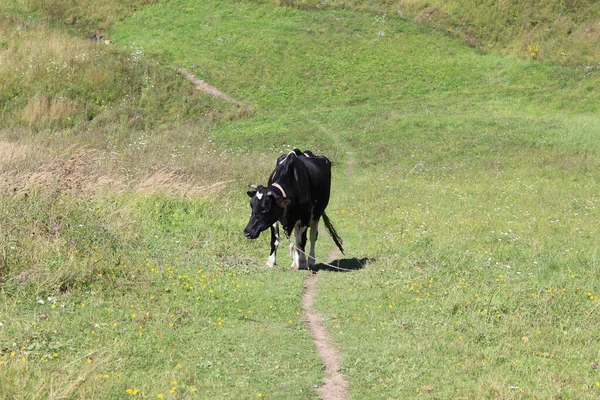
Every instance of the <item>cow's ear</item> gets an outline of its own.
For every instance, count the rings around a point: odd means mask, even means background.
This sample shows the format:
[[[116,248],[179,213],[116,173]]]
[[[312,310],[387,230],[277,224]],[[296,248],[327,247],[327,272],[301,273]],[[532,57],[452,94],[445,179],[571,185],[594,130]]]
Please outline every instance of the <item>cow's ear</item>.
[[[290,204],[290,200],[289,199],[284,197],[281,197],[277,199],[277,205],[281,208],[285,208]]]
[[[249,184],[248,187],[255,190],[249,191],[247,193],[250,198],[252,198],[256,195],[258,187],[254,184]]]

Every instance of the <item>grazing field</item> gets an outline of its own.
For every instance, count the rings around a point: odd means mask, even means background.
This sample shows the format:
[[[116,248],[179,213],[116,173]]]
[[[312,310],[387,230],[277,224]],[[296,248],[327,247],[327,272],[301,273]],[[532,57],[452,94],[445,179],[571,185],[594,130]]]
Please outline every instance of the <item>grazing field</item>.
[[[373,9],[368,3],[282,6],[262,1],[174,1],[106,3],[123,14],[117,20],[96,9],[85,22],[66,6],[51,14],[43,3],[11,1],[0,7],[0,268],[0,398],[317,398],[324,372],[302,313],[305,273],[291,270],[284,250],[275,269],[261,267],[268,254],[268,234],[249,242],[241,235],[249,214],[246,184],[265,183],[278,155],[296,147],[327,155],[334,163],[332,197],[328,212],[347,250],[339,265],[360,267],[350,272],[319,271],[314,303],[341,354],[342,371],[349,383],[349,398],[540,398],[597,398],[600,394],[598,223],[600,217],[599,71],[583,58],[569,66],[510,56],[470,47],[446,30],[438,30]],[[182,67],[237,100],[229,103],[197,91],[179,72]],[[324,262],[335,245],[322,231],[316,256]],[[108,44],[87,38],[94,25],[102,28]]]

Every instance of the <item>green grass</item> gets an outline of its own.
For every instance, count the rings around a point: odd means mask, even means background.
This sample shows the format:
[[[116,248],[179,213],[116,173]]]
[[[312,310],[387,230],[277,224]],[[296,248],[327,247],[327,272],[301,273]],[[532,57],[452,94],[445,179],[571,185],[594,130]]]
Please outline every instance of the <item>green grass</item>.
[[[216,210],[203,200],[189,201],[157,196],[97,199],[84,205],[75,199],[60,199],[71,207],[65,210],[47,205],[48,215],[35,214],[29,226],[19,226],[18,211],[44,204],[36,195],[14,201],[12,208],[3,201],[2,215],[8,220],[16,219],[11,232],[3,231],[3,237],[11,236],[14,246],[5,249],[5,279],[2,292],[2,343],[0,396],[7,398],[73,397],[80,398],[123,398],[129,389],[152,399],[159,394],[183,397],[254,398],[260,393],[273,397],[298,398],[314,397],[312,390],[320,381],[319,362],[300,316],[302,276],[257,268],[257,261],[230,247],[243,241],[224,229],[227,220],[214,221],[211,217]],[[128,216],[126,222],[114,217],[115,209]],[[37,254],[28,253],[28,243],[37,250]]]
[[[320,272],[316,304],[339,347],[352,398],[597,398],[600,390],[597,297],[598,206],[597,71],[484,53],[454,40],[450,35],[391,16],[332,8],[322,10],[281,7],[255,2],[167,1],[144,8],[113,27],[113,45],[104,48],[61,32],[55,41],[62,50],[48,53],[40,38],[57,28],[47,24],[41,7],[28,23],[26,7],[2,20],[3,33],[18,25],[0,51],[23,58],[0,65],[4,99],[0,149],[3,187],[0,212],[0,398],[122,398],[132,396],[178,398],[316,398],[324,374],[300,311],[304,275],[290,272],[284,248],[274,270],[260,268],[268,250],[267,237],[250,242],[240,233],[249,216],[245,184],[265,183],[277,155],[295,146],[328,155],[335,162],[332,199],[328,212],[345,242],[346,256],[369,260],[363,269],[349,273]],[[182,66],[252,108],[253,114],[194,91],[174,70]],[[25,48],[37,51],[41,72],[60,56],[73,74],[72,92],[64,92],[60,74],[14,75],[29,58]],[[70,119],[50,107],[35,115],[33,105],[67,97],[76,105]],[[322,231],[316,255],[323,260],[335,245]],[[107,86],[85,84],[93,69],[113,79]],[[95,62],[79,61],[80,51],[93,51]],[[42,117],[6,120],[12,114]],[[119,67],[122,74],[114,77],[107,72]],[[90,121],[81,110],[95,113]],[[93,99],[106,95],[101,106]]]
[[[598,327],[597,238],[597,186],[594,178],[577,174],[531,175],[531,165],[504,168],[491,175],[489,170],[454,168],[451,174],[439,174],[420,170],[397,180],[383,173],[365,174],[354,187],[370,188],[358,198],[337,201],[339,231],[346,233],[346,247],[357,250],[356,257],[371,257],[376,260],[358,272],[323,275],[319,283],[319,308],[327,317],[344,355],[344,371],[350,378],[353,398],[361,398],[377,392],[376,398],[405,398],[416,396],[424,388],[433,387],[432,393],[420,393],[427,398],[489,398],[519,396],[526,398],[593,398],[597,396],[597,372],[593,365],[599,357],[598,339],[594,332]],[[360,225],[352,230],[351,223]]]
[[[562,64],[596,66],[599,48],[597,39],[598,25],[597,18],[600,13],[598,3],[592,0],[569,2],[551,0],[543,2],[527,1],[503,1],[483,0],[475,2],[466,0],[397,0],[381,1],[359,0],[263,0],[261,2],[272,4],[283,4],[304,9],[319,10],[337,8],[358,10],[374,14],[381,18],[388,16],[396,16],[430,26],[468,44],[469,46],[499,53],[539,60],[543,59]]]
[[[594,86],[597,77],[587,76],[581,71],[482,54],[433,31],[394,19],[339,11],[310,12],[245,3],[216,6],[212,3],[192,4],[174,1],[147,8],[116,30],[114,36],[119,40],[136,43],[145,51],[168,55],[172,64],[189,66],[197,75],[237,98],[255,105],[257,111],[255,117],[222,124],[213,139],[228,146],[252,149],[267,142],[278,148],[302,140],[308,147],[331,146],[333,141],[322,132],[340,132],[339,137],[353,142],[371,154],[374,150],[365,146],[399,145],[406,139],[396,137],[406,131],[421,146],[433,130],[437,136],[449,130],[461,129],[466,136],[483,127],[493,135],[506,135],[504,124],[526,124],[530,114],[548,113],[593,112],[599,107],[592,91],[581,91],[580,85]],[[164,19],[175,19],[179,22],[167,32],[161,29]],[[536,125],[530,128],[538,137],[545,127]],[[253,22],[240,28],[240,22],[251,18]],[[522,138],[527,141],[536,140],[527,132]]]

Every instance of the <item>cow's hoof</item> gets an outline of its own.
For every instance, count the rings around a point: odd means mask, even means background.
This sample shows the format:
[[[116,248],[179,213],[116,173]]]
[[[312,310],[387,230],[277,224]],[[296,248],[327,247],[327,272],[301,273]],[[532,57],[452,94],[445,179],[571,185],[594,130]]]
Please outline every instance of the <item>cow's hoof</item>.
[[[309,268],[308,269],[308,264],[304,263],[305,264],[301,264],[299,267],[299,270],[308,270]]]
[[[294,262],[293,264],[292,262],[290,269],[293,270],[298,270],[299,268],[298,264]]]

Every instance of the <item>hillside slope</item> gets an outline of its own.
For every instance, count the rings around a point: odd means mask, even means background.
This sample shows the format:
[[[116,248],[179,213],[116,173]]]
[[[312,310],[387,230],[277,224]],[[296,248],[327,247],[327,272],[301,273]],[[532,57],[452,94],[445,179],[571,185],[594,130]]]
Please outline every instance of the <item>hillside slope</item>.
[[[396,15],[413,21],[431,26],[469,44],[474,47],[503,54],[535,59],[543,59],[555,63],[587,66],[591,68],[597,68],[600,51],[600,4],[593,0],[561,1],[557,0],[543,1],[530,0],[526,1],[510,0],[505,1],[481,0],[476,2],[465,0],[391,0],[382,2],[366,0],[279,0],[267,2],[284,4],[304,8],[321,9],[335,7],[372,12],[382,15]]]

